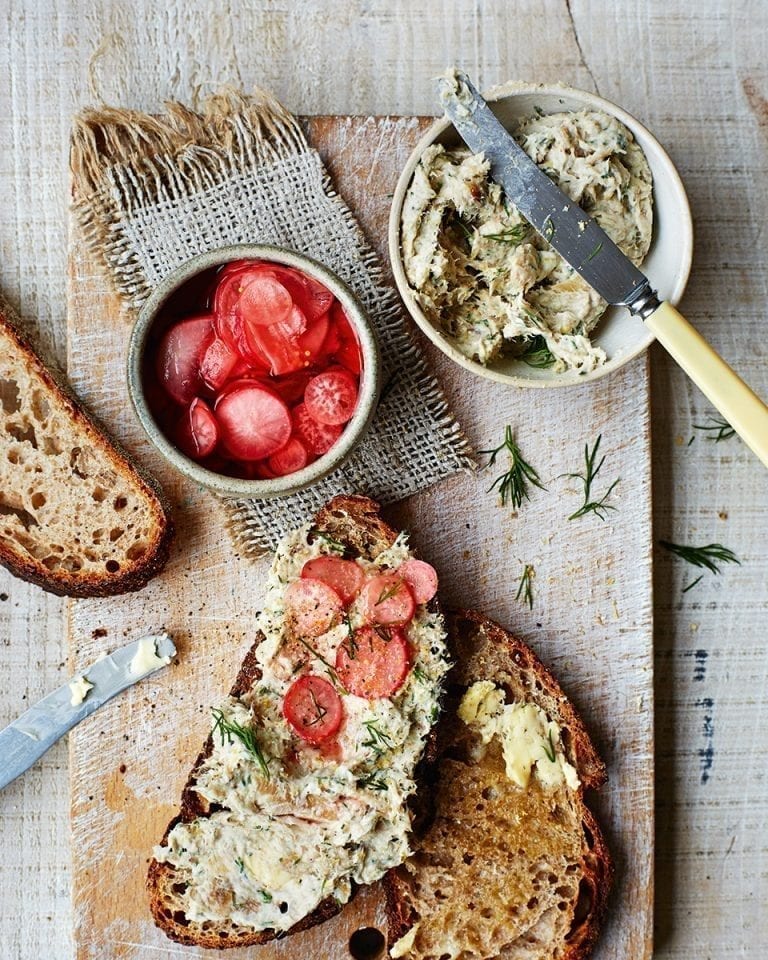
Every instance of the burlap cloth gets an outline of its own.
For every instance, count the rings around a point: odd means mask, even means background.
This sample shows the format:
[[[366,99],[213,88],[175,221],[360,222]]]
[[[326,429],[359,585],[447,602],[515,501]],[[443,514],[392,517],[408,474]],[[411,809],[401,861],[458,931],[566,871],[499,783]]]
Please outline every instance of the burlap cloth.
[[[88,244],[128,307],[138,309],[156,284],[191,256],[234,242],[269,242],[308,254],[325,263],[353,289],[367,310],[379,338],[384,389],[374,422],[364,440],[343,467],[305,491],[281,499],[226,501],[235,544],[248,553],[271,548],[286,531],[310,516],[334,494],[363,492],[386,504],[406,497],[457,471],[472,467],[471,450],[407,329],[395,291],[383,282],[380,263],[344,201],[336,194],[318,153],[309,145],[298,122],[268,95],[260,91],[250,97],[229,89],[208,99],[199,114],[177,103],[169,103],[162,118],[122,109],[85,110],[74,121],[71,159],[75,188],[75,210]]]

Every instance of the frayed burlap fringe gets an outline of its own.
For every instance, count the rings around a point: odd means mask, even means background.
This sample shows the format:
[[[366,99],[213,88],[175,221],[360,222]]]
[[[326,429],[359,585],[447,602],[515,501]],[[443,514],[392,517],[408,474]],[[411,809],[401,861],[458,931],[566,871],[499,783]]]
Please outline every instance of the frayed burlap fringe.
[[[336,192],[317,154],[307,142],[299,123],[271,96],[261,91],[250,97],[230,88],[210,97],[199,114],[178,103],[168,103],[163,117],[110,108],[83,111],[75,120],[71,156],[75,212],[88,245],[104,267],[122,298],[132,307],[139,308],[157,282],[195,253],[232,242],[272,242],[319,258],[351,286],[366,307],[379,337],[386,390],[368,435],[345,465],[307,491],[277,501],[240,500],[228,502],[230,532],[239,551],[252,555],[271,549],[286,531],[310,516],[335,493],[363,492],[386,504],[409,496],[457,470],[473,468],[472,451],[405,324],[396,293],[384,283],[381,267],[350,210]]]

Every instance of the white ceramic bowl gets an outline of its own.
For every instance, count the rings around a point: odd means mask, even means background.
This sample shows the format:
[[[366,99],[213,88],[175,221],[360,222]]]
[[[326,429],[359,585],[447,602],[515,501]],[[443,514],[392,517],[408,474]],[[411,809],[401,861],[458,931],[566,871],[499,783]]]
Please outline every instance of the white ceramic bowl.
[[[614,115],[629,129],[645,153],[653,176],[654,217],[652,245],[642,268],[661,298],[676,304],[683,295],[692,263],[693,230],[688,200],[681,180],[669,157],[659,143],[639,121],[616,105],[598,96],[563,85],[538,85],[513,82],[490,90],[486,96],[495,114],[507,128],[540,110],[547,114],[566,111],[597,110]],[[557,373],[550,369],[531,368],[520,360],[504,358],[486,367],[464,356],[427,317],[416,301],[406,278],[401,256],[400,227],[403,202],[419,159],[426,148],[436,142],[452,148],[462,142],[449,120],[441,119],[433,124],[415,147],[399,179],[393,199],[389,224],[389,252],[396,283],[408,310],[424,333],[450,358],[473,373],[502,383],[531,387],[563,386],[595,380],[614,371],[647,349],[654,337],[642,321],[632,317],[626,308],[609,307],[591,335],[591,340],[607,353],[607,362],[586,375],[571,372]]]

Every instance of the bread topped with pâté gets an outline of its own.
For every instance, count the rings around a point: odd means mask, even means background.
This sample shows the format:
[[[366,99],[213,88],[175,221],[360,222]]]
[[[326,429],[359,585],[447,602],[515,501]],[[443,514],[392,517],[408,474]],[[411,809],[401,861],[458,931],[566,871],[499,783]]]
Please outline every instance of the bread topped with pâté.
[[[383,522],[376,503],[361,496],[334,497],[316,516],[280,543],[272,564],[254,646],[249,650],[232,690],[212,711],[211,732],[184,788],[180,813],[169,825],[151,863],[147,877],[154,920],[172,940],[201,947],[218,948],[260,944],[322,922],[337,913],[360,885],[373,883],[408,856],[411,827],[410,803],[438,713],[443,679],[448,669],[445,625],[436,603],[437,576],[431,566],[413,556],[406,537]]]

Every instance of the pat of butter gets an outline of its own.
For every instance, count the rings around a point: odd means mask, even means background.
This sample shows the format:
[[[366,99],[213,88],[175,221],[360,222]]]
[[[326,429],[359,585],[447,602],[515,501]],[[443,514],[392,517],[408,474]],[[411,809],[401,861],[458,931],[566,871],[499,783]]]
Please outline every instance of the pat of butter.
[[[414,946],[416,934],[420,925],[418,921],[407,931],[405,935],[395,942],[390,949],[389,953],[391,958],[397,959],[406,956]]]
[[[160,657],[157,654],[155,637],[148,636],[141,639],[138,643],[137,651],[129,665],[129,672],[134,676],[143,676],[161,667],[169,664],[171,660],[170,656]]]
[[[507,777],[522,788],[527,788],[534,768],[541,783],[549,788],[565,783],[573,790],[579,787],[578,771],[565,759],[562,750],[560,728],[534,703],[504,703],[504,692],[489,681],[478,681],[467,690],[459,706],[458,715],[468,725],[474,727],[486,744],[495,736],[500,738]]]
[[[77,706],[83,702],[94,685],[83,676],[76,676],[68,683],[71,693],[70,705]]]

